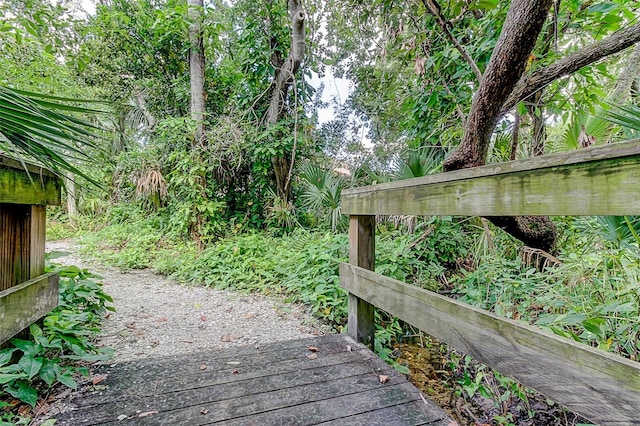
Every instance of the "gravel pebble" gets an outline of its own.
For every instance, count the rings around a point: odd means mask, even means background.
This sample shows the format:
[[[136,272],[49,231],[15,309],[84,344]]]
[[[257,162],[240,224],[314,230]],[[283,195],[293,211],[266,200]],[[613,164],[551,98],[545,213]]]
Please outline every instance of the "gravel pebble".
[[[129,361],[149,357],[183,354],[210,349],[220,349],[236,346],[257,345],[268,342],[301,338],[322,334],[329,331],[302,306],[288,303],[278,299],[255,294],[241,294],[231,291],[217,290],[202,286],[185,286],[147,270],[139,270],[124,272],[92,262],[82,260],[76,255],[78,247],[69,241],[47,242],[47,251],[68,251],[70,255],[58,258],[54,262],[67,265],[77,265],[101,276],[105,291],[114,299],[115,313],[110,313],[104,321],[100,342],[115,349],[115,362]]]

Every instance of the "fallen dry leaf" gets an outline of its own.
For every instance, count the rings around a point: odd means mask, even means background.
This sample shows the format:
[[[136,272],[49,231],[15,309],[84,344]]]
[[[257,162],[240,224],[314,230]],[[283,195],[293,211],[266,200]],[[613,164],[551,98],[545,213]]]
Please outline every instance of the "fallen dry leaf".
[[[121,416],[120,414],[117,418],[118,421],[121,421],[128,418],[128,416],[123,414]]]
[[[200,370],[203,371],[207,369],[207,365],[203,364],[201,365],[200,366]]]
[[[182,340],[182,342],[191,344],[192,343],[195,341],[191,340]]]
[[[25,403],[18,408],[18,414],[21,416],[26,417],[30,414],[31,410],[31,407]]]
[[[255,313],[248,313],[243,316],[244,319],[250,319],[254,317],[255,317]]]
[[[205,408],[202,408],[200,411],[200,413],[204,415],[209,413],[209,410]]]
[[[102,374],[100,375],[94,376],[91,381],[93,385],[96,385],[103,381],[107,378],[107,376],[106,374]]]
[[[139,419],[140,418],[149,416],[154,415],[160,413],[157,411],[148,411],[150,412],[146,412],[138,414]]]
[[[379,375],[379,382],[383,384],[388,382],[389,380],[389,376],[385,375]]]
[[[165,317],[160,317],[155,321],[160,322],[166,322],[169,320]]]
[[[230,372],[233,374],[237,374],[240,372],[236,369],[235,369]]]
[[[207,317],[204,315],[203,315],[200,317],[201,321],[205,322],[203,321],[207,321]]]
[[[307,349],[312,352],[318,352],[318,348],[314,346],[307,346]]]
[[[313,360],[317,359],[318,356],[317,353],[312,353],[308,355],[307,354],[307,358],[311,360]]]

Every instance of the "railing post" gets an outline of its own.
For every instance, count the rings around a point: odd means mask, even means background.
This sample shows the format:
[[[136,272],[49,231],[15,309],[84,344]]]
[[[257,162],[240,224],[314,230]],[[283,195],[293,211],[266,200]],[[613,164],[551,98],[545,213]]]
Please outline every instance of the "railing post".
[[[350,252],[349,253],[349,263],[370,270],[374,270],[375,264],[375,216],[350,216],[349,239]],[[350,293],[348,299],[348,333],[355,340],[373,348],[375,327],[374,320],[374,306]]]

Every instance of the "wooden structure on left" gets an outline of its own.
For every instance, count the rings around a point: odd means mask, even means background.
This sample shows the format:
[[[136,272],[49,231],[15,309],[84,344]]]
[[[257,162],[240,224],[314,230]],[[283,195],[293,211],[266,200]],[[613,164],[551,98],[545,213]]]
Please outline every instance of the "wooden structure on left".
[[[0,155],[0,345],[44,316],[58,305],[58,275],[54,273],[44,274],[45,264],[46,205],[59,205],[61,200],[61,189],[60,180],[51,172],[38,166],[26,163]]]

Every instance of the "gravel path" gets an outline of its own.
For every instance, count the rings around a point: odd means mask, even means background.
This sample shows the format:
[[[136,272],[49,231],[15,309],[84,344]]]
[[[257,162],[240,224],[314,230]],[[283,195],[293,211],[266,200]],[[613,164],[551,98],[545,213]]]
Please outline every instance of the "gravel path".
[[[246,295],[199,286],[185,286],[158,275],[149,270],[122,272],[117,269],[82,260],[76,255],[78,247],[69,241],[47,242],[47,251],[68,251],[70,255],[55,259],[56,263],[79,266],[102,276],[105,291],[113,297],[116,313],[111,313],[103,322],[103,333],[100,338],[103,343],[115,349],[115,362],[119,362],[159,356],[182,354],[209,349],[220,349],[234,346],[257,345],[268,342],[301,338],[321,334],[328,331],[301,306],[254,294]]]

